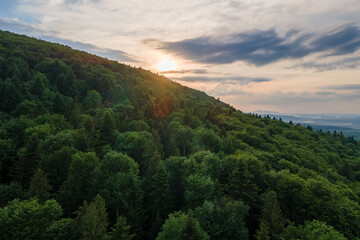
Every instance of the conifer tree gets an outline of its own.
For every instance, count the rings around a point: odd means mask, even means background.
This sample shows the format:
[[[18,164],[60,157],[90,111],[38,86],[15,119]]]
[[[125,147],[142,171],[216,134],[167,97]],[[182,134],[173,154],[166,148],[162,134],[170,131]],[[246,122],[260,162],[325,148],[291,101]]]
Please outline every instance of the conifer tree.
[[[266,194],[265,201],[262,212],[262,219],[260,225],[260,227],[257,232],[256,237],[257,240],[269,239],[273,239],[275,240],[279,239],[279,235],[283,230],[285,226],[285,220],[278,202],[276,192],[272,190]]]
[[[254,199],[257,199],[257,197],[259,190],[258,186],[255,184],[254,177],[249,171],[247,166],[244,160],[238,159],[235,167],[228,177],[228,183],[226,186],[226,192],[236,200],[242,200],[246,203],[250,205],[252,204]]]
[[[135,234],[131,234],[131,226],[129,225],[128,224],[125,217],[121,216],[119,216],[116,223],[109,234],[109,240],[131,240],[134,238]]]
[[[175,240],[207,240],[210,238],[205,231],[201,228],[199,223],[196,218],[195,219],[191,210],[186,214],[181,212],[177,212],[169,215],[169,217],[163,225],[162,230],[159,234],[156,240],[170,240],[168,239]]]
[[[49,199],[50,193],[48,192],[52,190],[52,186],[48,183],[48,181],[44,172],[39,168],[34,175],[31,180],[31,181],[28,194],[29,197],[37,197],[41,203]]]
[[[98,194],[89,205],[85,200],[82,206],[80,206],[77,212],[77,217],[75,221],[74,229],[78,232],[81,240],[106,240],[106,235],[108,224],[107,214],[105,206],[105,202],[103,198]]]

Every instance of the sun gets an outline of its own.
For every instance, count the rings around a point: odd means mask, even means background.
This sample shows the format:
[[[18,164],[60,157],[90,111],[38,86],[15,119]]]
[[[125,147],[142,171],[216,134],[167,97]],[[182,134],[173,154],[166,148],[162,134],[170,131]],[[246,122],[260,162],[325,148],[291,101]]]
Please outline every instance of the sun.
[[[177,63],[176,65],[175,61],[169,60],[164,60],[160,61],[157,65],[157,68],[160,72],[169,71],[177,69]]]

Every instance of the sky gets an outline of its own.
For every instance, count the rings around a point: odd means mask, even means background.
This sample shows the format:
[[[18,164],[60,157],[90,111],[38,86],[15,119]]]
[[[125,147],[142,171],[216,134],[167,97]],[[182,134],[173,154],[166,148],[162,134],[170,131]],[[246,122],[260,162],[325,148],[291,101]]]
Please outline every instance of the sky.
[[[30,36],[66,45],[130,65],[144,68],[163,75],[182,84],[205,92],[245,112],[253,112],[259,110],[286,113],[321,113],[360,114],[360,0],[241,0],[237,1],[225,0],[184,0],[178,1],[150,0],[0,0],[0,29]]]

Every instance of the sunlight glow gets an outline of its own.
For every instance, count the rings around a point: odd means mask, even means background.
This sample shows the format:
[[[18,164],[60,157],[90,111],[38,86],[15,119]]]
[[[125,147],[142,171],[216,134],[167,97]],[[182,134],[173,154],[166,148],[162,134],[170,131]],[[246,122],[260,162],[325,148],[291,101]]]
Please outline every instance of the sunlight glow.
[[[165,71],[169,71],[177,69],[177,65],[174,61],[170,60],[164,60],[160,61],[157,65],[157,69],[161,72]]]

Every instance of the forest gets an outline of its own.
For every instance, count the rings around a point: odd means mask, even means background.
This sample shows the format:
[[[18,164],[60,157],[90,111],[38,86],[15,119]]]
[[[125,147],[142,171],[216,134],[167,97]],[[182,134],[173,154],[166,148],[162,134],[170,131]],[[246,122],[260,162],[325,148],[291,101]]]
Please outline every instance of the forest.
[[[136,68],[63,46],[8,32],[0,32],[0,239],[73,240],[77,239],[96,240],[130,240],[153,239],[160,240],[201,239],[312,240],[316,239],[325,240],[360,239],[360,146],[359,142],[338,132],[331,133],[252,114],[246,114],[202,92],[185,87],[162,76],[140,68]]]

